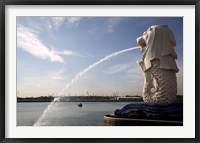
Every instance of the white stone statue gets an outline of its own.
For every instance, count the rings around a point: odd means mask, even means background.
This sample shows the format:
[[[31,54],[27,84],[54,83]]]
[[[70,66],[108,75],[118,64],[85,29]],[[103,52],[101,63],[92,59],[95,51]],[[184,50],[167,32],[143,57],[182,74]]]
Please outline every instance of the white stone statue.
[[[141,51],[143,54],[143,59],[142,61],[138,61],[138,63],[141,67],[144,73],[143,99],[145,103],[150,103],[163,105],[167,105],[172,103],[176,100],[177,90],[177,83],[176,74],[179,70],[176,64],[175,59],[177,59],[177,55],[175,52],[174,47],[176,46],[176,42],[172,31],[165,25],[155,25],[148,28],[148,29],[141,37],[137,38],[137,42],[141,47]]]

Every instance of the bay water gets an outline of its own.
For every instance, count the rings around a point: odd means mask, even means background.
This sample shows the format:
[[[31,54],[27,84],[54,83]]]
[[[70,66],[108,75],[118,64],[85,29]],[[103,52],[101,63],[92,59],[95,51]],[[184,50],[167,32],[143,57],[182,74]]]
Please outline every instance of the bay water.
[[[83,106],[82,107],[78,107],[79,102],[56,102],[52,111],[48,113],[48,118],[46,118],[43,122],[43,126],[101,126],[105,125],[103,123],[104,115],[109,114],[113,114],[116,109],[120,109],[124,106],[130,103],[128,102],[82,102]],[[33,126],[34,124],[43,113],[49,104],[49,102],[21,102],[17,103],[17,126]]]

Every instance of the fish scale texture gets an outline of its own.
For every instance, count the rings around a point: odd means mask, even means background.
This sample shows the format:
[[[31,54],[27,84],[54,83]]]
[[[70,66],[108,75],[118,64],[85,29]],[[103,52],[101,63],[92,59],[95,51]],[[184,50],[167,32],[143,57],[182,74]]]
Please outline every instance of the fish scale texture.
[[[158,60],[153,60],[152,62],[152,66],[149,72],[153,75],[154,83],[151,83],[153,88],[154,87],[157,86],[155,92],[151,92],[149,87],[149,83],[144,85],[143,92],[143,99],[145,103],[152,103],[156,104],[167,105],[172,103],[176,100],[177,88],[177,81],[175,72],[173,72],[173,71],[160,68],[160,65]]]

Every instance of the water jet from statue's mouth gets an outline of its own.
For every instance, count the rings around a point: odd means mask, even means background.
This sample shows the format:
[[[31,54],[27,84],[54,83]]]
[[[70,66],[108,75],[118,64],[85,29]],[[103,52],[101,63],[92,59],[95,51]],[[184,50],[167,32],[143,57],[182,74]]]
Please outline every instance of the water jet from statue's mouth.
[[[138,46],[135,47],[132,47],[127,49],[116,52],[109,55],[104,58],[101,59],[93,64],[89,65],[87,68],[80,72],[67,84],[66,85],[58,95],[47,107],[40,118],[38,120],[34,125],[35,126],[42,126],[43,121],[46,117],[53,107],[53,106],[56,101],[60,101],[61,98],[60,98],[65,92],[67,90],[76,82],[80,79],[85,76],[97,66],[102,63],[109,60],[114,57],[121,54],[141,48]]]

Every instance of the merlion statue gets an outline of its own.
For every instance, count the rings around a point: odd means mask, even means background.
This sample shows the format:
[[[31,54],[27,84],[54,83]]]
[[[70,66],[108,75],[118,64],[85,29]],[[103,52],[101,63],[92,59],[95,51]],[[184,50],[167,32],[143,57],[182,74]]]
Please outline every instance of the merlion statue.
[[[177,55],[174,49],[176,42],[172,31],[165,25],[155,25],[150,27],[141,37],[137,38],[138,43],[141,47],[141,51],[143,55],[143,60],[138,62],[142,69],[144,74],[143,99],[144,102],[134,102],[124,106],[123,108],[114,110],[114,115],[104,115],[104,125],[113,125],[122,126],[126,125],[141,126],[151,125],[159,126],[163,125],[164,126],[172,125],[181,126],[183,125],[183,106],[182,101],[178,102],[177,97],[177,83],[176,74],[179,70],[176,64]]]
[[[143,55],[143,59],[142,61],[138,61],[138,63],[141,67],[144,73],[143,99],[144,103],[149,103],[163,105],[167,105],[172,103],[176,100],[177,90],[177,83],[176,74],[179,70],[176,64],[175,60],[177,59],[177,55],[174,48],[176,46],[176,42],[173,33],[168,27],[167,25],[155,25],[148,28],[148,29],[141,37],[137,38],[137,42],[141,47],[141,51]]]

